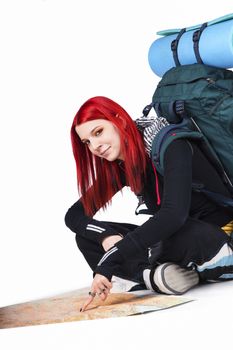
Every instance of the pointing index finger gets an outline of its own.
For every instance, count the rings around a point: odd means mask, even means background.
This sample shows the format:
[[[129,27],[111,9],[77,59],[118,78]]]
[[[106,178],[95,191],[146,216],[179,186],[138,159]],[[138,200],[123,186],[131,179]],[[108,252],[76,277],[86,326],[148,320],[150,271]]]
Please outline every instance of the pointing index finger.
[[[81,312],[85,311],[87,307],[91,304],[94,299],[94,296],[90,295],[89,296],[86,301],[85,301],[83,305],[80,309],[80,313]]]

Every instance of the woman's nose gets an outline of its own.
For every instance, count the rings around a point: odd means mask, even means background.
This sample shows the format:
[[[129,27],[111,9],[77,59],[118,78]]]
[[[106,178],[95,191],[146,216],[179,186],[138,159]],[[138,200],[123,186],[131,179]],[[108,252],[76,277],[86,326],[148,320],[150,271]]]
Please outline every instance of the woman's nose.
[[[91,141],[90,139],[91,146],[93,150],[99,150],[101,147],[101,142],[100,144],[99,140],[95,139],[95,141],[93,138]]]

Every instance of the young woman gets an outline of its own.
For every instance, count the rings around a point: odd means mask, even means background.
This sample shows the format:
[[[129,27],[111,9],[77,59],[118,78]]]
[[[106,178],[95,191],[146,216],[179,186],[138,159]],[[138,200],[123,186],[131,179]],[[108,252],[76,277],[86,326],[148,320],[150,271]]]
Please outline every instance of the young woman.
[[[76,243],[95,274],[88,298],[82,309],[84,311],[96,295],[105,300],[112,286],[111,279],[113,275],[142,283],[149,289],[168,294],[181,294],[202,281],[228,279],[233,277],[233,266],[232,239],[220,228],[232,220],[233,214],[230,210],[217,205],[201,193],[192,191],[192,180],[205,184],[208,189],[226,195],[230,195],[212,166],[206,159],[195,143],[184,140],[177,140],[171,143],[165,154],[164,177],[158,174],[149,156],[153,139],[158,130],[166,124],[165,120],[155,119],[147,125],[140,119],[134,122],[123,108],[115,102],[105,97],[94,97],[84,103],[75,116],[71,130],[71,140],[76,164],[78,185],[81,197],[67,212],[65,218],[66,225],[76,234]],[[96,221],[93,216],[101,208],[106,208],[114,194],[125,186],[129,186],[136,195],[140,195],[153,216],[140,226],[124,223]]]

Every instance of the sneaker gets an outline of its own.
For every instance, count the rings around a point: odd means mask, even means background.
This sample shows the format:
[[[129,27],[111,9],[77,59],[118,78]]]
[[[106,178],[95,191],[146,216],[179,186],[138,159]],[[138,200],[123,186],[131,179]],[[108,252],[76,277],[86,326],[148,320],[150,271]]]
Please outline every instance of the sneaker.
[[[147,269],[143,271],[143,278],[146,285],[148,289],[161,293],[165,294],[178,295],[182,294],[186,292],[193,287],[199,284],[199,275],[195,270],[191,270],[183,268],[173,263],[168,262],[160,265],[153,269]]]

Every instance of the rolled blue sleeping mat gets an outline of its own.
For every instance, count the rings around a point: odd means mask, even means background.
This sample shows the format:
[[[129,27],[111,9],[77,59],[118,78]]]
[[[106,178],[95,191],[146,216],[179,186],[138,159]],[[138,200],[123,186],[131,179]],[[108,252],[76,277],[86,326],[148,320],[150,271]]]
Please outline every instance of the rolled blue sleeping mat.
[[[207,27],[202,31],[199,41],[199,52],[203,63],[207,65],[223,68],[233,68],[233,14],[229,14],[207,23]],[[159,32],[156,34],[163,35],[163,37],[158,39],[153,42],[149,50],[148,58],[150,67],[155,74],[162,77],[165,72],[176,66],[171,48],[172,41],[176,39],[180,29],[172,29]],[[200,25],[196,25],[185,29],[186,30],[179,40],[177,48],[177,52],[180,64],[183,65],[197,63],[197,61],[193,46],[193,33],[202,26]]]

